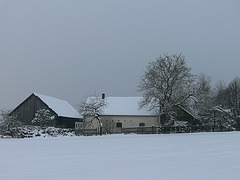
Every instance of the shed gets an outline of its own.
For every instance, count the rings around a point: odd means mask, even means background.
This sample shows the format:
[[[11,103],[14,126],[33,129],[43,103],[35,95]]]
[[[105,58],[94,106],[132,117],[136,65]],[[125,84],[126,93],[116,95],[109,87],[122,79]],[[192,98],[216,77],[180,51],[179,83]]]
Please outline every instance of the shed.
[[[177,121],[181,121],[185,122],[184,121],[188,123],[188,125],[200,125],[201,123],[192,113],[180,105],[175,105],[175,109],[177,116]]]
[[[15,115],[25,124],[31,124],[31,121],[35,118],[35,114],[38,110],[43,109],[49,110],[52,115],[55,116],[56,123],[55,125],[56,127],[69,128],[74,128],[75,126],[75,122],[82,122],[83,118],[76,109],[71,106],[67,101],[48,96],[37,93],[33,93],[13,110],[10,114],[11,115]]]

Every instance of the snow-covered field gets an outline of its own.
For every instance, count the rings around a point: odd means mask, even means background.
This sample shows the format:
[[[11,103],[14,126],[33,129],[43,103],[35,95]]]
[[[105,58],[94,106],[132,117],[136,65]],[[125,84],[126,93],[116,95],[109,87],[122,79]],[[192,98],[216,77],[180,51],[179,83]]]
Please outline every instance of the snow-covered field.
[[[59,180],[63,179],[72,180],[78,179],[87,180],[147,180],[151,179],[156,180],[207,180],[240,180],[240,132],[228,132],[226,133],[208,133],[186,134],[150,135],[112,135],[85,137],[60,137],[54,138],[50,137],[46,138],[41,137],[28,139],[0,139],[0,179],[3,180]]]

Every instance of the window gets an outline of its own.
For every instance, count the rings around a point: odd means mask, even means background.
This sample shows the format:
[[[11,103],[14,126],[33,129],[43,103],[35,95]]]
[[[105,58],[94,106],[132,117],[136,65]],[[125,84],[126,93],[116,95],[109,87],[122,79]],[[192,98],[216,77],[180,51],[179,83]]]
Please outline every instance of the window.
[[[139,123],[139,127],[144,127],[145,125],[145,123]]]
[[[116,127],[122,127],[122,123],[121,122],[117,122]]]

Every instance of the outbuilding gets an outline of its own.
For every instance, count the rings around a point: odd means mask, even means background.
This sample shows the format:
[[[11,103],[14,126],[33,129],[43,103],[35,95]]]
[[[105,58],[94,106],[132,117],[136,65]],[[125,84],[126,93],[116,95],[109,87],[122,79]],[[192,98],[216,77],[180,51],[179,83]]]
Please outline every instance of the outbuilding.
[[[67,101],[48,96],[37,93],[33,93],[27,98],[10,113],[10,115],[18,116],[16,117],[25,124],[30,125],[35,116],[36,112],[41,109],[49,110],[52,116],[53,114],[55,121],[55,125],[56,127],[67,128],[74,128],[76,122],[82,122],[83,118],[77,110],[70,105]]]

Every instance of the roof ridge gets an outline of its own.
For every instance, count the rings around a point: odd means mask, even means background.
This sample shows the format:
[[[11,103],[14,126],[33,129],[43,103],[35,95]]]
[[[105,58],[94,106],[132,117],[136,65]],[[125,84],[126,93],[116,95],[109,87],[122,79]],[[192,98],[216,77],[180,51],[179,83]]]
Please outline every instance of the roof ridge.
[[[32,93],[35,95],[39,97],[40,96],[44,96],[50,98],[56,99],[57,100],[64,101],[68,103],[66,100],[61,99],[54,97],[42,94],[38,93]]]

